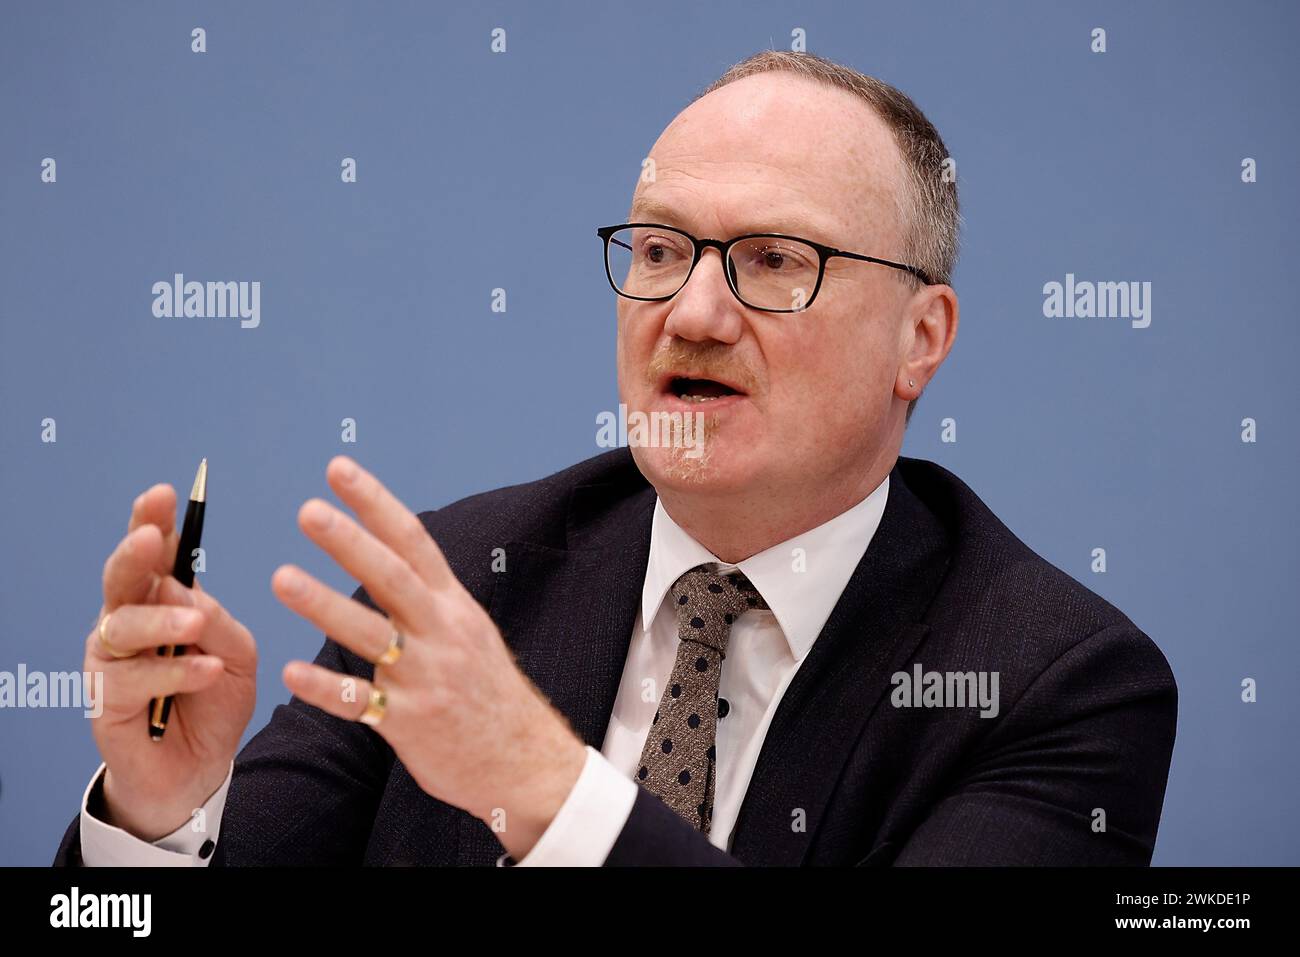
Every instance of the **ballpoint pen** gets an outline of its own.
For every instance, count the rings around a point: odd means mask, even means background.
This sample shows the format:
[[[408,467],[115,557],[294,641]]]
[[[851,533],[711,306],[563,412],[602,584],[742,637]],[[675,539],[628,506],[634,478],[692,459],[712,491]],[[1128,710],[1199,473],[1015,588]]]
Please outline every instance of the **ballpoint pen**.
[[[173,572],[173,576],[185,587],[192,588],[194,579],[194,553],[200,546],[206,499],[207,461],[205,457],[199,465],[187,506],[178,542]],[[172,703],[172,695],[161,698],[156,698],[151,701],[149,713],[149,733],[151,740],[159,741],[165,732]],[[157,648],[160,656],[174,657],[184,654],[184,646],[168,645]]]

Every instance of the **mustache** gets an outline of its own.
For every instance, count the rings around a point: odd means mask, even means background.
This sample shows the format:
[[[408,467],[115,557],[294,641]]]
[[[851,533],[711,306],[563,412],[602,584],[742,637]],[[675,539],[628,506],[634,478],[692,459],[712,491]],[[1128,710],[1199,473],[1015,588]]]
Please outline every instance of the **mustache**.
[[[673,341],[654,355],[646,367],[646,382],[654,389],[665,376],[675,371],[690,370],[698,377],[722,380],[733,384],[746,394],[754,394],[758,388],[758,378],[753,371],[736,356],[732,346],[717,342],[701,344],[678,339]]]

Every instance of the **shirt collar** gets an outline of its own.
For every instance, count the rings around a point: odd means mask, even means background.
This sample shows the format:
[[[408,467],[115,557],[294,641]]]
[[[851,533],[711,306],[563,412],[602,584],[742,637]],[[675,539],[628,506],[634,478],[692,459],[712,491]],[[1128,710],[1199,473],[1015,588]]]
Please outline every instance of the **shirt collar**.
[[[764,597],[781,628],[795,661],[802,660],[820,633],[879,526],[888,495],[888,475],[873,492],[856,505],[823,524],[733,565],[722,562],[676,523],[657,499],[652,521],[650,550],[642,597],[642,626],[649,629],[670,587],[683,573],[701,564],[715,564],[723,574],[740,569]]]

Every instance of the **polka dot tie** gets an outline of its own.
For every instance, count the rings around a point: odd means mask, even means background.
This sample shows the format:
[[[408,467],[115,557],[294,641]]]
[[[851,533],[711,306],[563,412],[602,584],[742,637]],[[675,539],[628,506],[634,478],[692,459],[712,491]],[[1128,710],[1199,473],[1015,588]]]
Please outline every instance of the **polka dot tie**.
[[[712,818],[716,770],[716,731],[719,714],[719,679],[733,621],[746,610],[769,607],[748,579],[738,573],[726,577],[702,565],[683,574],[672,586],[667,600],[672,602],[677,615],[679,643],[675,663],[648,735],[636,776],[639,783],[703,833],[709,833]]]

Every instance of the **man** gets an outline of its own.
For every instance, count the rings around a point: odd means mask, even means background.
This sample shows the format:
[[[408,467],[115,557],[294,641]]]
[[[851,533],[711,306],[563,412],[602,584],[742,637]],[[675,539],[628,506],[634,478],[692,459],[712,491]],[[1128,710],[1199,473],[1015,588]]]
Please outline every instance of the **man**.
[[[272,576],[277,597],[330,635],[313,664],[291,662],[283,676],[294,697],[231,763],[252,709],[256,655],[252,635],[203,590],[188,593],[166,574],[175,545],[175,493],[157,486],[136,500],[129,534],[106,563],[102,620],[88,640],[86,669],[106,672],[105,711],[93,727],[104,760],[59,851],[58,863],[529,864],[1148,864],[1154,844],[1175,730],[1176,686],[1161,652],[1123,614],[1027,549],[958,478],[932,463],[898,457],[909,411],[952,347],[958,323],[958,298],[948,283],[957,251],[958,205],[941,137],[908,98],[887,85],[807,54],[765,52],[736,66],[672,121],[651,150],[654,174],[637,184],[628,223],[599,230],[617,307],[620,398],[634,411],[673,414],[679,441],[610,452],[541,481],[479,495],[416,518],[352,460],[335,458],[326,479],[357,520],[319,499],[302,506],[300,527],[363,585],[352,601],[290,565]],[[178,695],[166,738],[147,742],[141,715],[152,696]],[[167,642],[197,646],[171,662],[149,652]],[[690,422],[702,422],[702,445],[685,441]]]

